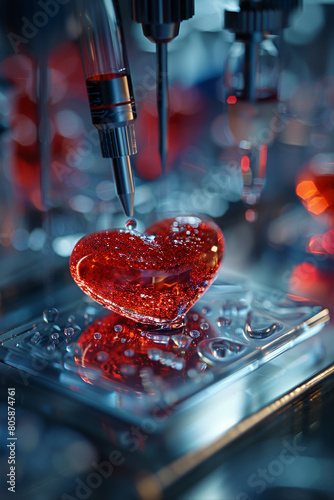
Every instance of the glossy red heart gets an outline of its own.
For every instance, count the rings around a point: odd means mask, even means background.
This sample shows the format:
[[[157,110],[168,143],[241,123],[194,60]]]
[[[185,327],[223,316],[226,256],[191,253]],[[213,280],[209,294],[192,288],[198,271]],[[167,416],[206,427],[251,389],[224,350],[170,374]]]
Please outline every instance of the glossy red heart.
[[[71,255],[70,266],[72,277],[85,293],[104,306],[113,311],[141,323],[160,326],[170,326],[181,321],[188,310],[203,294],[212,283],[220,267],[224,250],[224,237],[218,226],[212,222],[195,217],[186,216],[167,219],[155,223],[143,233],[121,229],[103,231],[87,235],[78,242]]]

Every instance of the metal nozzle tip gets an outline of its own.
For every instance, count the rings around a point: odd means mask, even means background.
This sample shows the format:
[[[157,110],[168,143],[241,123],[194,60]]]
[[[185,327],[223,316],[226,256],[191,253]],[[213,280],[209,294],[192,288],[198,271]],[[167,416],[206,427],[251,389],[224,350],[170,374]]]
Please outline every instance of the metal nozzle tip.
[[[112,161],[117,194],[122,205],[124,212],[127,217],[132,217],[134,210],[134,186],[129,156],[113,158]]]
[[[118,195],[123,208],[124,214],[128,217],[132,217],[134,213],[134,193],[128,193],[126,194],[120,194]]]
[[[159,152],[160,154],[161,166],[162,174],[166,173],[165,172],[166,165],[167,153],[166,148],[162,147]]]
[[[159,126],[159,150],[161,161],[161,165],[162,173],[164,173],[167,159],[168,139],[168,86],[167,63],[167,43],[157,43],[157,102]]]

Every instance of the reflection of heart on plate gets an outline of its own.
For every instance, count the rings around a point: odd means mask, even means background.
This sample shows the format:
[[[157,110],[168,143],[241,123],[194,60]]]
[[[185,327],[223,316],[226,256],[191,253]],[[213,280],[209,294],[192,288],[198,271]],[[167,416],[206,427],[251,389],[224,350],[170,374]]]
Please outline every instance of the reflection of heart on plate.
[[[160,331],[151,331],[146,327],[114,313],[98,319],[88,326],[80,336],[77,342],[83,355],[76,356],[80,376],[84,381],[93,385],[99,381],[98,373],[103,379],[113,382],[118,391],[134,391],[138,393],[144,392],[153,394],[184,382],[189,377],[195,377],[207,368],[197,353],[197,346],[204,340],[213,339],[216,335],[215,330],[206,317],[199,313],[191,312],[186,317],[186,323],[184,327],[164,334]]]
[[[162,220],[154,224],[143,233],[126,230],[108,230],[90,234],[81,239],[74,248],[70,261],[71,274],[76,282],[86,294],[112,311],[145,324],[165,325],[182,321],[185,314],[189,309],[203,294],[212,283],[220,267],[224,250],[224,240],[221,230],[213,222],[195,217],[186,216]]]

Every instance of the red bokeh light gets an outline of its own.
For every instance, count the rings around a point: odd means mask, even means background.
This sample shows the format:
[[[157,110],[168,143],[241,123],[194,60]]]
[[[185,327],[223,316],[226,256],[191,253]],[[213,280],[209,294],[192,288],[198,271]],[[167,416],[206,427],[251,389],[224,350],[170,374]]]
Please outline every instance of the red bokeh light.
[[[235,96],[229,96],[227,99],[227,103],[230,104],[236,104],[237,100],[237,97]]]

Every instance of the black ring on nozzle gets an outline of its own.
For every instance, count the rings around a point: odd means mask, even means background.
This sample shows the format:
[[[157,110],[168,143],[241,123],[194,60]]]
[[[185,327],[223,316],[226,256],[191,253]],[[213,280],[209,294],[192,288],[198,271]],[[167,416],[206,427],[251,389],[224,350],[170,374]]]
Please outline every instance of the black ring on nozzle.
[[[178,23],[191,18],[194,14],[194,0],[132,0],[132,14],[135,21],[142,24],[163,24]]]
[[[237,34],[242,34],[258,32],[262,32],[275,33],[280,31],[288,26],[291,13],[302,6],[302,0],[261,0],[257,1],[247,0],[240,0],[240,11],[225,11],[224,28],[232,31]]]
[[[132,16],[135,21],[142,24],[144,35],[150,40],[155,43],[164,42],[168,42],[172,40],[178,35],[180,23],[185,20],[190,19],[194,14],[194,0],[132,0]]]

